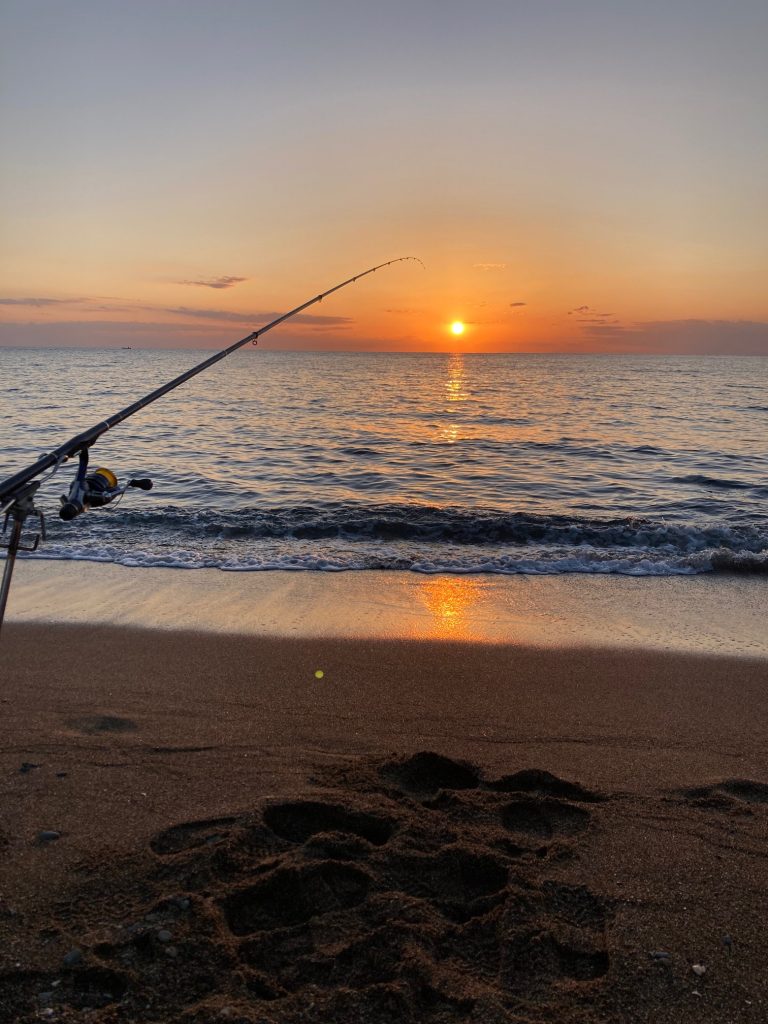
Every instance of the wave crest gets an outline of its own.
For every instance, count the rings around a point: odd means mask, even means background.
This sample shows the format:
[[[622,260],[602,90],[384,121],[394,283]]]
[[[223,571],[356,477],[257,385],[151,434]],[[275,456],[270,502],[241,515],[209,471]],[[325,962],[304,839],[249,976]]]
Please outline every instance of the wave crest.
[[[38,557],[108,561],[131,566],[222,569],[228,571],[289,570],[341,571],[381,569],[434,573],[554,574],[571,573],[647,575],[675,575],[711,572],[768,573],[768,523],[673,523],[633,518],[604,519],[561,515],[537,515],[493,510],[385,504],[334,504],[227,510],[193,510],[171,507],[101,513],[78,520],[75,524],[51,523],[50,539]]]

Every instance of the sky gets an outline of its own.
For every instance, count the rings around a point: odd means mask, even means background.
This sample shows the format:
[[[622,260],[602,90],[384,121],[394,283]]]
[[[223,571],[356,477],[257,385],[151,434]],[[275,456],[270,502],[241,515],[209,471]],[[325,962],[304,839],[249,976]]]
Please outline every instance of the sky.
[[[219,348],[354,273],[401,255],[421,258],[372,274],[265,337],[264,348],[768,354],[768,4],[763,0],[473,0],[217,0],[3,0],[0,16],[0,345]],[[459,340],[448,329],[456,319],[467,326]]]

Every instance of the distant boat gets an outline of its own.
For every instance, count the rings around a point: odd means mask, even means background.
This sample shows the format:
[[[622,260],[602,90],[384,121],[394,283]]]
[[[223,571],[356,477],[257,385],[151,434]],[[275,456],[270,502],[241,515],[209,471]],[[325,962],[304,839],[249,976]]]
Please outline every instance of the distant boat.
[[[123,346],[122,349],[125,350],[131,350],[131,346]]]

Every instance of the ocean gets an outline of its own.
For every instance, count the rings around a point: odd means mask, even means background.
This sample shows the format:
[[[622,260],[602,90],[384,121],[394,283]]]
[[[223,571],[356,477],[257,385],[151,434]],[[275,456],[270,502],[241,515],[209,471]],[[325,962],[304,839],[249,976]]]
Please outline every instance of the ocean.
[[[103,436],[91,452],[91,466],[108,466],[121,478],[149,476],[155,483],[151,493],[131,489],[119,503],[63,523],[56,512],[76,466],[69,463],[42,486],[37,505],[47,513],[48,540],[32,558],[81,559],[137,566],[188,568],[215,567],[225,571],[398,569],[424,573],[591,573],[656,575],[768,571],[768,362],[767,358],[289,352],[251,350],[235,354]],[[187,350],[4,349],[0,349],[0,479],[5,477],[199,361],[205,353]]]

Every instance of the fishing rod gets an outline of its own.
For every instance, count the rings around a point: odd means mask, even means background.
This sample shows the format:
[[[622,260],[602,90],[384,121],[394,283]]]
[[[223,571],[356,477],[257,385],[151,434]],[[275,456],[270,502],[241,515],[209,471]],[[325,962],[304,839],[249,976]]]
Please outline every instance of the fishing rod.
[[[261,336],[331,294],[378,270],[403,261],[413,260],[425,266],[419,258],[409,256],[391,260],[361,272],[317,295],[210,357],[118,412],[70,439],[23,470],[0,482],[0,514],[5,516],[3,531],[12,523],[9,542],[0,545],[8,549],[0,590],[0,629],[3,622],[17,551],[34,551],[45,538],[45,520],[43,512],[35,507],[34,500],[41,483],[55,474],[63,463],[78,454],[79,460],[78,469],[68,493],[61,497],[60,518],[68,522],[89,508],[100,508],[121,497],[129,488],[152,489],[152,481],[148,479],[133,479],[121,488],[114,473],[103,467],[88,473],[89,450],[103,434],[150,404],[247,344],[257,345]],[[29,544],[21,544],[21,536],[28,517],[35,517],[39,523],[39,531]],[[40,480],[35,479],[48,470],[48,474]]]

